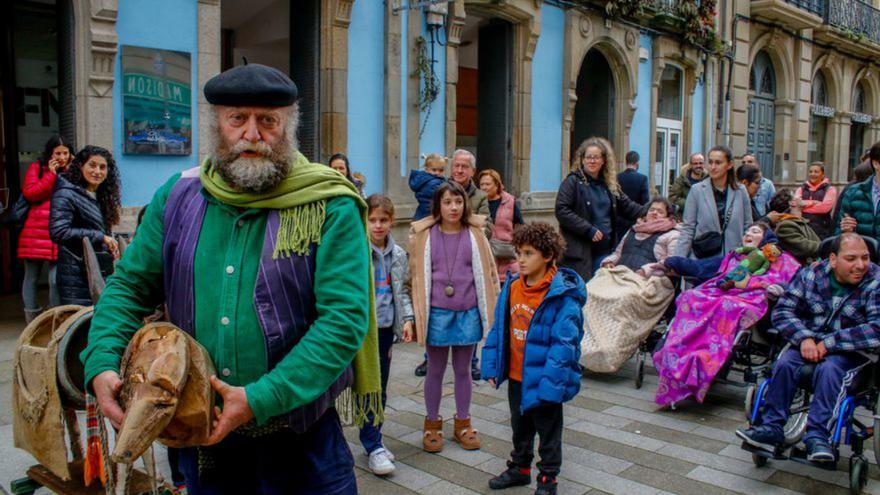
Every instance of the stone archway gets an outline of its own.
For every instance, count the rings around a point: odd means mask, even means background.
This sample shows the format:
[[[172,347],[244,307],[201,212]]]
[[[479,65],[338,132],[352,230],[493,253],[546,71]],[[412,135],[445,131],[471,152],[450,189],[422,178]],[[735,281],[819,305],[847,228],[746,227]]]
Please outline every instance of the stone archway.
[[[578,96],[578,80],[583,63],[589,53],[595,50],[607,62],[613,81],[612,117],[609,125],[613,136],[612,144],[618,152],[629,148],[629,132],[635,110],[636,82],[636,68],[638,64],[638,32],[626,29],[596,28],[600,25],[601,19],[581,12],[569,11],[566,15],[566,45],[569,51],[565,61],[565,75],[566,93],[563,109],[563,177],[570,169],[571,151],[574,144],[571,142]]]
[[[528,0],[512,0],[501,3],[490,0],[456,0],[449,6],[448,27],[448,38],[446,54],[446,154],[451,157],[457,136],[455,113],[457,101],[456,95],[458,80],[459,45],[468,11],[488,17],[495,17],[512,24],[512,58],[513,62],[511,115],[510,178],[506,188],[516,194],[529,190],[531,138],[531,123],[532,60],[540,32],[540,3]]]

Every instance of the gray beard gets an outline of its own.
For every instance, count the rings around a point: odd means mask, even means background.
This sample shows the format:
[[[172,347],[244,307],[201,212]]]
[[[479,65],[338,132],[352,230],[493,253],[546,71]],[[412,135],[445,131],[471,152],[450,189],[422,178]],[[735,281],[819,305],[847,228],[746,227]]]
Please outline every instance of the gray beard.
[[[262,193],[270,190],[277,186],[289,173],[293,159],[293,149],[287,140],[277,144],[274,148],[262,142],[252,144],[244,141],[231,145],[223,143],[216,147],[214,155],[213,164],[220,176],[230,185],[243,192]],[[255,150],[262,155],[257,157],[241,157],[240,153],[244,150]]]
[[[227,183],[244,192],[262,193],[270,190],[277,186],[288,175],[291,164],[287,161],[276,162],[269,158],[265,157],[249,158],[239,157],[231,161],[224,161],[216,160],[214,164],[219,174]]]

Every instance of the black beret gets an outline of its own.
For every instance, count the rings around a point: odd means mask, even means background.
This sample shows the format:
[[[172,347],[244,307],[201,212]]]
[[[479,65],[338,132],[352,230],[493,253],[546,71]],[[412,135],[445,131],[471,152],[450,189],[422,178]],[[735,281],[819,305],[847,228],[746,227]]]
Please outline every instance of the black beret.
[[[277,69],[259,64],[245,64],[225,71],[212,78],[205,84],[204,91],[206,100],[211,104],[229,106],[243,106],[276,107],[292,105],[298,96],[298,91],[294,82],[285,74]]]

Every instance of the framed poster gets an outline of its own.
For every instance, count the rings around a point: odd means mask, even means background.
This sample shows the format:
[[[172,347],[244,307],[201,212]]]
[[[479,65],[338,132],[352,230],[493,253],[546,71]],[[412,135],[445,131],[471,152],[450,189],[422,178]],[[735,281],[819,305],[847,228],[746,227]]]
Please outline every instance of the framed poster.
[[[123,154],[152,155],[190,155],[192,151],[192,120],[191,53],[124,45],[122,49],[122,79],[124,144]]]

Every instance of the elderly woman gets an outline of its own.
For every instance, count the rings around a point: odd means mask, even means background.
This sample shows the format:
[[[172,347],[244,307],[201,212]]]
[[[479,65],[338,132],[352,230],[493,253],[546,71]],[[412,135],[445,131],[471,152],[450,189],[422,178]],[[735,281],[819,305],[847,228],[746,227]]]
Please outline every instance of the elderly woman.
[[[619,215],[632,220],[636,219],[642,207],[628,198],[622,191],[618,183],[613,147],[605,138],[591,137],[583,142],[576,151],[571,172],[562,182],[557,195],[555,213],[567,245],[561,264],[578,272],[585,281],[589,281],[605,256],[609,255],[623,233],[615,231]]]
[[[498,275],[501,283],[505,282],[507,272],[518,273],[519,269],[515,259],[514,249],[511,244],[514,228],[519,225],[523,225],[524,221],[515,197],[504,190],[504,186],[500,175],[496,170],[488,169],[480,172],[478,184],[481,190],[487,195],[492,226],[492,236],[490,242],[495,258]]]
[[[633,353],[666,311],[674,296],[674,286],[664,273],[655,273],[652,268],[666,259],[678,238],[677,222],[672,214],[673,204],[664,198],[655,198],[648,205],[647,212],[623,238],[613,253],[602,262],[602,268],[586,286],[588,297],[583,310],[585,319],[585,333],[582,345],[582,361],[589,370],[599,372],[615,372]]]
[[[794,275],[801,266],[792,255],[780,251],[774,244],[777,239],[767,224],[759,222],[751,225],[741,239],[742,247],[731,251],[722,259],[715,276],[693,289],[683,292],[677,300],[677,312],[669,328],[663,348],[654,354],[653,361],[660,378],[655,400],[658,404],[669,405],[692,395],[702,403],[714,378],[728,360],[737,333],[757,323],[768,310],[767,291],[779,291]],[[681,274],[681,264],[703,263],[705,261],[672,257],[666,260],[665,265],[674,267]]]
[[[803,200],[803,215],[820,239],[825,239],[833,233],[833,227],[831,214],[837,199],[837,191],[825,175],[825,165],[821,162],[813,162],[808,169],[808,179],[793,195]]]

